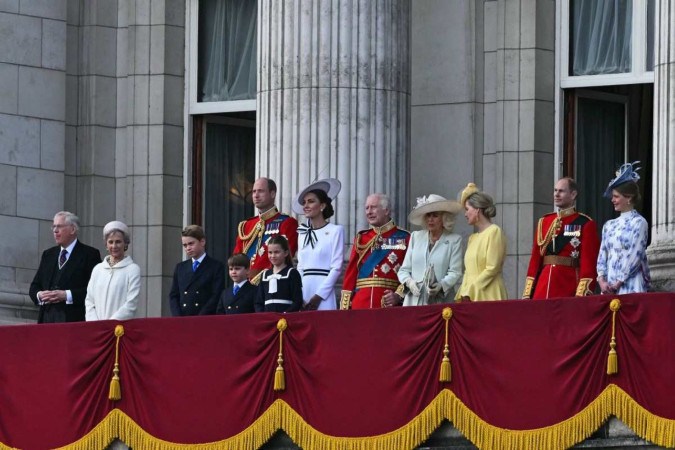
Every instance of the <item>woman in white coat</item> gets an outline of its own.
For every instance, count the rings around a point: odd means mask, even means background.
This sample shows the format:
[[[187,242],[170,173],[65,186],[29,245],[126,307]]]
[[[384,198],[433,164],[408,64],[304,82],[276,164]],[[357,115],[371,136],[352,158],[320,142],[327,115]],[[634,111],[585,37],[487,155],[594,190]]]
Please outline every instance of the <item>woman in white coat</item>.
[[[416,225],[425,226],[423,230],[413,232],[403,263],[398,272],[399,281],[407,287],[403,306],[412,306],[451,301],[454,294],[454,287],[462,274],[461,236],[452,232],[456,215],[462,208],[459,203],[434,194],[417,199],[417,204],[409,215],[409,222]]]
[[[88,286],[85,302],[86,316],[86,321],[103,320],[123,320],[130,319],[135,316],[140,288],[140,267],[134,263],[131,257],[125,254],[130,243],[130,237],[128,228],[124,223],[117,221],[111,221],[104,227],[103,234],[108,254],[103,261],[94,267]]]
[[[297,268],[302,277],[304,310],[335,310],[337,306],[335,295],[335,285],[342,271],[344,244],[344,230],[342,226],[327,221],[335,213],[331,202],[339,192],[341,187],[340,181],[330,178],[314,182],[300,192],[293,203],[293,212],[306,215],[307,221],[298,227],[298,250],[297,255],[298,263]]]

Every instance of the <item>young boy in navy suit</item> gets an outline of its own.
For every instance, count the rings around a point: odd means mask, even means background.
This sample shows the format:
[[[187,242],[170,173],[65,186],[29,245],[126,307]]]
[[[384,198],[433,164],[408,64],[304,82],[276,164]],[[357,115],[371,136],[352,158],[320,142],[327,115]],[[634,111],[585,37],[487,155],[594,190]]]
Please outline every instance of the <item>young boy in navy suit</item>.
[[[254,307],[254,303],[257,287],[251,284],[248,280],[250,268],[250,260],[244,253],[236,253],[228,259],[228,273],[234,285],[230,288],[225,288],[222,293],[217,308],[217,314],[232,314],[251,313],[255,312]]]

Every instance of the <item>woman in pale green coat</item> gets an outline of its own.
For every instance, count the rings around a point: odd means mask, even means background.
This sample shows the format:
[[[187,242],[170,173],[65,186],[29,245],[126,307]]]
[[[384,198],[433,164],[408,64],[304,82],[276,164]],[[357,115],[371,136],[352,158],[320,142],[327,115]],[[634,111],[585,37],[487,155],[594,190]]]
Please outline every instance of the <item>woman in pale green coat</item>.
[[[415,225],[424,226],[424,230],[412,232],[406,256],[398,272],[399,281],[405,285],[406,291],[403,306],[412,306],[451,301],[454,295],[454,287],[462,274],[461,236],[452,232],[456,215],[462,208],[458,202],[446,199],[440,195],[432,194],[417,199],[417,204],[409,216],[409,222]]]

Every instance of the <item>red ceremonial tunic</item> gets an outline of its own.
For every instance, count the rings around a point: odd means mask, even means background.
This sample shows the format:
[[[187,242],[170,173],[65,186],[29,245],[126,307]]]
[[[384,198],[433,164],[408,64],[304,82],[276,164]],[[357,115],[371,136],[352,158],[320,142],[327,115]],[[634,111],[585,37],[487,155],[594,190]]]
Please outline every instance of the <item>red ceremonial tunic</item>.
[[[279,212],[275,206],[273,208],[257,216],[252,217],[239,223],[235,247],[233,253],[244,253],[250,258],[250,279],[254,280],[257,275],[264,270],[272,268],[267,253],[267,241],[273,236],[277,234],[283,235],[288,241],[292,257],[297,250],[297,234],[298,222],[294,218]]]
[[[543,299],[552,298],[591,295],[595,287],[597,257],[600,246],[596,222],[573,208],[569,208],[560,212],[547,214],[539,220],[534,239],[523,298]]]
[[[359,232],[356,237],[345,273],[341,298],[341,309],[357,309],[382,308],[382,298],[386,290],[395,291],[400,288],[397,273],[404,259],[408,246],[410,235],[408,231],[397,228],[392,220],[381,227],[373,227]]]

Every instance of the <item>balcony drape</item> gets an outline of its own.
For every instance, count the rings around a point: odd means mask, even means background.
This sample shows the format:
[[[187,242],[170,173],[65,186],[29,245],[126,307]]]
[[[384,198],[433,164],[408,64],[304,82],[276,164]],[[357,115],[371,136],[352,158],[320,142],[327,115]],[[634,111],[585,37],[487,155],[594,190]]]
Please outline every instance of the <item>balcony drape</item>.
[[[675,403],[673,399],[675,332],[671,324],[675,313],[675,294],[638,294],[619,297],[622,305],[616,315],[617,375],[606,375],[612,325],[611,296],[540,301],[504,301],[358,311],[310,312],[283,315],[289,325],[282,336],[286,390],[275,392],[273,387],[279,349],[278,315],[265,313],[237,316],[143,319],[122,322],[125,331],[119,346],[121,400],[107,400],[115,353],[114,321],[0,328],[0,443],[13,447],[31,449],[62,447],[81,449],[102,448],[116,436],[134,448],[179,448],[179,444],[207,444],[208,448],[258,448],[280,427],[303,448],[411,448],[423,442],[446,418],[480,448],[566,448],[586,438],[613,414],[644,438],[663,446],[675,446]],[[445,339],[444,306],[453,309],[448,329],[451,382],[438,381]]]

